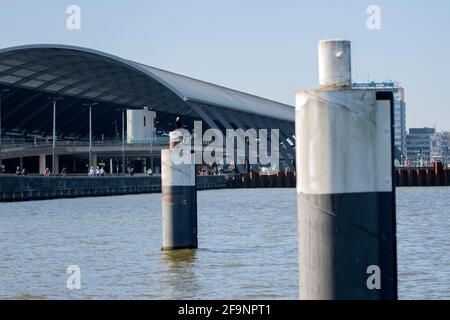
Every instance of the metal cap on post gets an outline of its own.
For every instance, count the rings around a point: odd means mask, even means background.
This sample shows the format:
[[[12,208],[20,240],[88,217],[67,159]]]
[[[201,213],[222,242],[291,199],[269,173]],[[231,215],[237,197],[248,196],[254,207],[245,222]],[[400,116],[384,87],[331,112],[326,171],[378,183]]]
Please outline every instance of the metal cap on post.
[[[371,90],[356,90],[351,87],[350,41],[326,40],[319,43],[319,69],[320,89],[300,91],[296,98],[296,122],[297,201],[300,283],[300,298],[308,300],[349,299],[397,299],[395,196],[393,184],[392,130],[391,125],[392,99]]]
[[[350,88],[352,84],[351,81],[351,41],[335,40],[324,40],[319,42],[319,83],[321,88]]]

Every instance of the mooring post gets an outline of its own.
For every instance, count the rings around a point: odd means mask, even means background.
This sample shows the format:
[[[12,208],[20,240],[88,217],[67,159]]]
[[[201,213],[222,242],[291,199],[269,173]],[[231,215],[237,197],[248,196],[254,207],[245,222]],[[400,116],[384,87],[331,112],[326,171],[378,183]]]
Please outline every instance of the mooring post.
[[[395,195],[393,182],[392,115],[392,95],[371,90],[352,89],[350,41],[326,40],[319,43],[319,71],[320,89],[302,91],[296,95],[297,186],[300,287],[300,298],[308,300],[351,299],[397,299]]]
[[[198,247],[197,232],[197,197],[194,155],[187,147],[185,151],[181,146],[183,138],[189,138],[182,135],[180,129],[170,133],[170,149],[162,150],[161,158],[162,170],[162,233],[163,242],[162,245],[162,250],[196,249]],[[182,152],[188,152],[188,155],[183,155]]]

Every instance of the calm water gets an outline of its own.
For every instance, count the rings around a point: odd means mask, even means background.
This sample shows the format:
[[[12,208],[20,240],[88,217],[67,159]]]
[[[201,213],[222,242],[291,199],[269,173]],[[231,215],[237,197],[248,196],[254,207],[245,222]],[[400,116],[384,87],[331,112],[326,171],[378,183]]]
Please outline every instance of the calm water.
[[[298,299],[298,277],[296,231],[295,189],[206,191],[199,193],[199,250],[167,254],[160,251],[161,237],[161,205],[160,194],[101,198],[91,198],[4,204],[0,204],[0,298],[41,299],[99,299]],[[399,294],[401,299],[450,299],[450,188],[398,189]],[[78,265],[81,269],[81,290],[67,290],[66,285],[68,265]]]

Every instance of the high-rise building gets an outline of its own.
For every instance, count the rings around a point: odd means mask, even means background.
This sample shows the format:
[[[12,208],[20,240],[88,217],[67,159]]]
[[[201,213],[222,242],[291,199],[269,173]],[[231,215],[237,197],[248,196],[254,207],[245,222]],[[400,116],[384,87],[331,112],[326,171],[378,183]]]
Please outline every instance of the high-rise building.
[[[445,164],[449,164],[450,162],[450,132],[441,132],[442,150],[442,157],[444,161]]]
[[[431,160],[438,155],[442,144],[436,132],[436,128],[410,128],[409,132],[406,136],[407,159],[411,165],[428,165]]]
[[[434,128],[410,128],[406,138],[407,158],[411,165],[427,165],[431,162],[435,162],[437,161],[442,162],[446,165],[450,165],[450,132],[443,131],[439,132]]]
[[[400,86],[398,82],[383,82],[379,83],[375,82],[370,82],[366,83],[353,83],[354,88],[368,89],[372,89],[378,91],[383,91],[392,92],[394,97],[394,142],[395,146],[399,149],[403,156],[406,156],[406,112],[405,94],[404,89]]]
[[[442,161],[443,159],[443,152],[444,148],[443,141],[443,134],[442,132],[438,132],[436,131],[434,135],[431,136],[431,160],[434,161]]]

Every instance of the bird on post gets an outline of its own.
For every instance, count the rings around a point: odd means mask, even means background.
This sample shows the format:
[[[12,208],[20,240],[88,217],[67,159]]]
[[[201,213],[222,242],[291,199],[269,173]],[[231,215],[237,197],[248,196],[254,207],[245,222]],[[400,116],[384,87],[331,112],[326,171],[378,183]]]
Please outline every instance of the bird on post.
[[[181,129],[182,127],[182,122],[179,116],[178,118],[177,116],[176,120],[175,125],[176,123],[176,129]]]
[[[183,136],[181,131],[180,131],[183,127],[182,121],[181,121],[180,117],[177,117],[175,123],[176,128],[174,131],[170,132],[170,147],[171,149],[175,148],[178,144],[182,142]]]

